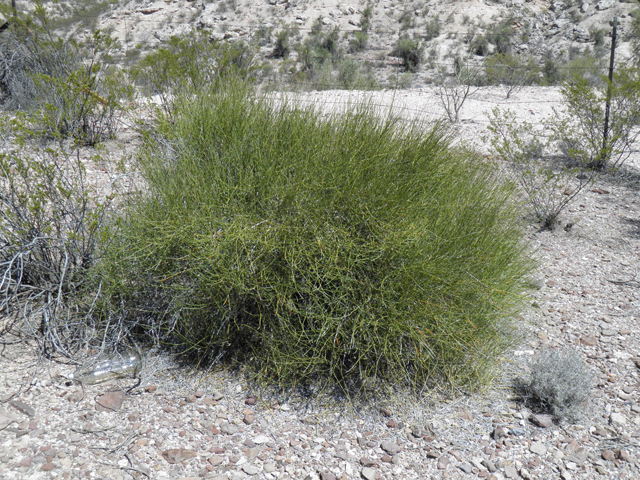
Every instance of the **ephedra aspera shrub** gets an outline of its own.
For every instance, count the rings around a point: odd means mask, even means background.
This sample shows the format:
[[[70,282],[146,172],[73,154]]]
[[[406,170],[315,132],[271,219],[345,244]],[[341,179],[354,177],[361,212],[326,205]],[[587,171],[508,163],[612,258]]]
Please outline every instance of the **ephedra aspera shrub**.
[[[421,389],[426,383],[445,381],[467,385],[486,380],[513,338],[513,315],[520,307],[524,280],[531,267],[510,186],[500,183],[475,156],[452,146],[450,132],[441,125],[409,124],[381,115],[368,105],[353,106],[347,113],[329,116],[262,97],[243,84],[225,79],[201,94],[177,99],[170,122],[160,116],[158,128],[148,135],[139,165],[147,185],[130,204],[113,233],[112,248],[103,266],[105,283],[114,304],[124,309],[123,321],[137,323],[139,333],[151,336],[201,360],[240,361],[267,379],[285,386],[321,380],[351,391],[365,385],[402,384]]]

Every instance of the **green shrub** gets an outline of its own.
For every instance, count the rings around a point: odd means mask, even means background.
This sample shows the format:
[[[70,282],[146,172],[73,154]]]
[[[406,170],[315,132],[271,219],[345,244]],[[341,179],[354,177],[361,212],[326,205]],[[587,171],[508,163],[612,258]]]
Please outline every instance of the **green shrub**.
[[[393,118],[379,119],[372,107],[354,105],[342,116],[321,117],[321,113],[263,99],[236,82],[178,100],[173,121],[161,117],[157,130],[148,136],[138,165],[148,187],[132,200],[112,237],[112,247],[103,266],[104,289],[112,298],[114,307],[123,306],[121,321],[136,326],[138,333],[153,336],[201,359],[243,360],[266,380],[289,384],[325,379],[349,390],[375,380],[391,385],[409,384],[419,389],[427,382],[445,379],[455,384],[487,380],[513,336],[512,314],[519,308],[524,277],[531,268],[510,187],[500,183],[476,156],[453,147],[447,131],[440,125],[407,124]]]
[[[568,168],[564,165],[548,162],[552,152],[557,150],[555,144],[556,138],[548,132],[556,126],[551,122],[542,129],[535,129],[533,125],[527,122],[518,122],[515,114],[512,110],[501,111],[495,107],[489,117],[490,123],[488,128],[492,135],[490,142],[493,153],[508,163],[510,176],[521,189],[536,221],[541,223],[542,228],[552,230],[557,226],[560,214],[571,201],[585,188],[592,183],[592,179],[585,179],[576,168]]]
[[[561,150],[580,165],[590,169],[601,170],[619,167],[624,163],[631,153],[632,146],[639,135],[636,126],[640,118],[640,73],[637,69],[620,67],[614,73],[613,81],[609,82],[608,78],[603,76],[600,83],[594,85],[587,76],[575,74],[562,85],[561,91],[566,108],[565,114],[557,114],[564,119],[555,127],[556,135],[561,141]],[[607,136],[604,136],[604,128],[607,97],[610,103],[610,112]]]
[[[275,58],[288,58],[290,51],[290,44],[289,40],[290,36],[290,29],[285,28],[276,34],[276,41],[274,49],[272,55]]]
[[[553,414],[557,420],[577,421],[584,416],[585,405],[588,400],[593,379],[593,374],[578,353],[569,349],[560,350],[546,349],[539,353],[531,364],[531,377],[528,382],[523,381],[516,387],[529,406],[535,410]]]
[[[97,31],[83,38],[63,37],[56,34],[51,28],[50,20],[42,3],[36,2],[33,12],[26,14],[19,13],[11,22],[11,27],[0,36],[0,89],[2,105],[5,109],[16,109],[22,112],[20,117],[35,136],[50,138],[75,138],[79,143],[92,145],[114,135],[124,109],[120,101],[130,99],[133,93],[119,69],[111,63],[110,53],[116,46],[116,42],[109,36]]]
[[[362,32],[366,34],[369,30],[373,16],[373,6],[371,3],[367,3],[366,7],[362,11],[359,23],[359,26]]]
[[[425,34],[425,41],[429,41],[439,36],[441,31],[441,27],[440,20],[438,15],[428,21],[426,25]]]
[[[391,54],[394,56],[401,58],[404,71],[413,72],[417,71],[421,62],[424,49],[424,45],[418,40],[405,36],[403,36],[397,41]]]
[[[533,84],[538,78],[539,70],[534,60],[530,57],[523,57],[506,54],[496,54],[487,58],[484,63],[487,84],[501,85],[505,88],[506,98],[510,98],[512,95],[517,93],[525,86]]]

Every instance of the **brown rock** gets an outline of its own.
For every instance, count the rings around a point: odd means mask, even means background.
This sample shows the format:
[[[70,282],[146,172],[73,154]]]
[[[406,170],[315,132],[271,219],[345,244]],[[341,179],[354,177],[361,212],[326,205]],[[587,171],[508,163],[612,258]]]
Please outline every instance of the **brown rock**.
[[[245,414],[243,421],[245,424],[249,425],[255,422],[256,418],[254,415],[250,414],[246,415]]]
[[[384,454],[381,458],[382,462],[387,463],[391,463],[392,459],[392,457],[387,454]]]
[[[55,467],[55,465],[53,463],[49,462],[48,463],[44,463],[40,469],[40,470],[45,471],[50,471],[54,469]]]
[[[168,463],[172,464],[176,464],[192,458],[196,456],[196,453],[192,451],[182,448],[177,449],[171,449],[163,451],[162,455]]]
[[[360,460],[361,465],[365,466],[363,467],[369,467],[374,466],[378,463],[366,457],[362,457]]]
[[[465,420],[472,421],[473,419],[472,415],[470,414],[468,410],[464,409],[463,409],[458,413],[458,417]]]
[[[249,397],[245,400],[245,404],[248,405],[255,405],[256,403],[256,399],[253,397]]]
[[[615,457],[615,455],[613,451],[609,450],[603,450],[601,455],[604,460],[610,461],[614,459]]]
[[[220,446],[215,446],[210,449],[211,454],[212,453],[217,454],[221,454],[225,452],[225,448],[219,447]]]
[[[615,458],[619,460],[627,462],[631,462],[631,457],[627,449],[620,449],[615,452]]]
[[[595,188],[591,189],[591,192],[599,194],[609,194],[610,192],[610,191],[598,188]]]
[[[157,386],[153,385],[152,385],[145,387],[145,391],[148,393],[153,393],[157,390]]]
[[[202,398],[204,395],[204,391],[199,389],[194,394],[195,397],[198,398]]]
[[[389,419],[386,424],[388,428],[397,428],[397,422],[393,419]]]
[[[391,417],[392,415],[392,411],[389,409],[385,407],[382,407],[379,409],[381,414],[386,417]]]
[[[185,402],[188,403],[195,403],[197,401],[197,397],[194,395],[190,395],[185,398]]]
[[[597,338],[592,335],[585,335],[580,337],[580,341],[583,345],[590,346],[596,346],[597,344]]]
[[[321,475],[321,480],[336,480],[336,478],[334,474],[329,472],[323,472]]]
[[[507,434],[503,427],[499,426],[497,426],[493,431],[490,436],[496,441],[507,436]]]
[[[111,412],[119,410],[126,399],[126,395],[124,391],[119,390],[117,391],[111,391],[101,395],[96,399],[96,403],[95,407],[97,411],[107,412]]]
[[[541,414],[535,414],[530,417],[531,422],[537,426],[543,428],[547,428],[553,426],[553,419],[551,415]]]
[[[445,470],[447,467],[451,462],[451,461],[448,456],[444,455],[443,455],[438,458],[437,467],[437,469],[441,470]]]

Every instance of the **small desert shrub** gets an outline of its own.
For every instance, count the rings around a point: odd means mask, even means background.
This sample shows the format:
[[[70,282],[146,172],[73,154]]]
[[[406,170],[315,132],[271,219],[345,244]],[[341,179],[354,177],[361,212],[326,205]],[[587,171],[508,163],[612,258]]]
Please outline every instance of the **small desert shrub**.
[[[561,120],[550,121],[545,129],[538,130],[530,123],[517,121],[515,114],[512,110],[502,111],[496,107],[489,116],[490,124],[488,128],[493,135],[490,141],[493,153],[508,163],[509,174],[513,180],[521,189],[535,219],[545,229],[553,230],[557,226],[559,216],[568,204],[585,188],[592,183],[592,178],[582,175],[578,168],[570,168],[561,162],[553,163],[550,158],[551,152],[557,149],[555,145],[557,140],[552,131]]]
[[[517,387],[524,400],[535,410],[551,413],[560,421],[577,421],[583,416],[585,405],[589,398],[593,377],[592,371],[576,351],[568,349],[561,350],[547,349],[540,352],[530,365],[531,371],[531,377],[529,381],[524,381]]]
[[[436,38],[440,35],[441,30],[441,26],[439,16],[436,16],[428,21],[425,28],[425,38],[424,36],[425,41],[429,41]]]
[[[407,36],[403,36],[397,41],[391,54],[393,56],[399,57],[402,61],[402,65],[405,71],[412,72],[417,71],[422,60],[424,45],[419,40],[411,38]]]
[[[12,26],[0,35],[0,99],[4,108],[20,110],[26,126],[31,129],[34,135],[49,138],[73,137],[80,143],[93,145],[115,134],[121,117],[125,110],[122,103],[131,98],[132,92],[121,72],[110,60],[109,54],[116,45],[112,38],[98,31],[84,38],[63,38],[53,33],[45,7],[37,1],[31,14],[20,14],[11,20]]]
[[[600,84],[593,84],[587,75],[573,74],[562,86],[561,90],[566,108],[564,114],[556,114],[564,119],[555,128],[556,134],[562,141],[561,146],[564,153],[580,165],[595,170],[601,170],[619,167],[624,163],[631,153],[632,146],[640,133],[636,127],[640,117],[640,74],[637,69],[620,67],[614,73],[614,79],[610,83],[607,77],[601,77]],[[610,102],[610,112],[607,138],[603,137],[607,96]]]
[[[513,44],[514,39],[517,34],[513,27],[514,21],[514,17],[507,17],[493,24],[488,27],[487,36],[487,41],[495,46],[495,53],[502,54],[506,54],[511,53],[511,49]]]
[[[74,150],[61,151],[34,147],[28,138],[22,137],[18,128],[18,136],[8,133],[13,147],[0,154],[0,266],[0,314],[4,320],[0,329],[0,338],[7,332],[23,334],[28,338],[35,339],[42,354],[49,355],[56,351],[70,357],[74,350],[95,339],[90,318],[91,303],[99,289],[90,273],[96,261],[100,234],[112,201],[112,196],[100,194],[88,184],[84,165]],[[9,125],[8,132],[14,131]]]
[[[533,59],[529,57],[524,57],[505,54],[497,54],[489,57],[484,61],[485,71],[485,78],[488,84],[503,85],[507,99],[516,94],[525,86],[533,84],[538,78],[539,71],[537,66]]]
[[[114,309],[122,308],[122,322],[136,326],[138,334],[153,337],[199,359],[241,360],[267,380],[289,385],[324,379],[349,390],[367,383],[408,384],[420,390],[430,380],[469,384],[486,380],[513,338],[512,314],[519,308],[524,279],[531,268],[510,187],[497,181],[491,170],[473,155],[454,147],[443,125],[407,124],[393,118],[380,118],[372,107],[354,105],[344,113],[323,118],[319,112],[262,97],[235,81],[177,101],[174,119],[159,118],[157,129],[149,133],[138,163],[148,187],[132,200],[113,233],[102,276]]]
[[[290,29],[284,28],[277,33],[276,36],[275,46],[272,55],[275,58],[287,58],[289,55],[291,50],[290,41]]]

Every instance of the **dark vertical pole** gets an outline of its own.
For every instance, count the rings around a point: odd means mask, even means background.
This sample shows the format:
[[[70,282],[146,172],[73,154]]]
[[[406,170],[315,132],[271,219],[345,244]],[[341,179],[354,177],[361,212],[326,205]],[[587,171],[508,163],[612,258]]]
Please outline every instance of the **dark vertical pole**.
[[[14,19],[17,17],[17,11],[16,4],[16,0],[12,0],[11,5],[12,3],[12,7]]]
[[[611,94],[614,66],[614,60],[616,41],[617,17],[614,17],[613,24],[612,38],[610,59],[609,74],[608,76],[609,80],[607,91],[605,115],[605,119],[603,137],[603,149],[600,161],[602,165],[606,162],[608,133],[610,112]]]

